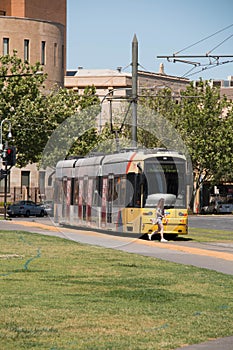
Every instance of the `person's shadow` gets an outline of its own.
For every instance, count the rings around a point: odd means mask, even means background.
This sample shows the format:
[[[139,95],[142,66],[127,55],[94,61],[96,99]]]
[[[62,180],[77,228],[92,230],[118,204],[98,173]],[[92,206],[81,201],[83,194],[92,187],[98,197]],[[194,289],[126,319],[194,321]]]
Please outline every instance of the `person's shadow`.
[[[179,241],[192,241],[193,239],[189,237],[186,237],[173,234],[164,234],[164,238],[171,242],[174,241],[174,242]],[[160,241],[161,238],[159,232],[157,235],[156,233],[151,237],[151,241]],[[149,234],[143,234],[140,238],[140,239],[145,240],[149,240],[148,235]]]

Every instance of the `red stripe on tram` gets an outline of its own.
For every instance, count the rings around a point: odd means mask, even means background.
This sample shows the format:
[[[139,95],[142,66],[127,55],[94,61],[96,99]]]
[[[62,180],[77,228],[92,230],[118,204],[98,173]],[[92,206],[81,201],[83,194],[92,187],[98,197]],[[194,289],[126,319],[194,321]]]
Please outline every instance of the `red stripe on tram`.
[[[131,163],[133,159],[136,155],[136,151],[135,154],[134,152],[132,156],[131,156],[126,168],[126,175],[128,173]]]

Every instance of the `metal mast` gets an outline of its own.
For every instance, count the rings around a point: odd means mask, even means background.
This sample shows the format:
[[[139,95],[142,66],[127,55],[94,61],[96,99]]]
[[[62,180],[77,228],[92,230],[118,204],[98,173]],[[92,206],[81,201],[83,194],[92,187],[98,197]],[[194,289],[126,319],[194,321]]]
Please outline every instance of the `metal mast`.
[[[138,43],[137,38],[135,33],[134,36],[132,43],[132,147],[137,147],[137,104],[138,84]]]

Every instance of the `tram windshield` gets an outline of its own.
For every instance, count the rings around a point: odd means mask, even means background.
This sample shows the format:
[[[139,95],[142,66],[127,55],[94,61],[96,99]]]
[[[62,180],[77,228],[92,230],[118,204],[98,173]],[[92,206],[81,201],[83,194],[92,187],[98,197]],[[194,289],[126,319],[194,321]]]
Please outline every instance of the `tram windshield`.
[[[147,197],[145,206],[150,207],[155,207],[162,196],[165,200],[165,207],[175,207],[184,208],[186,204],[186,197],[185,193],[186,185],[186,180],[185,176],[186,172],[186,164],[184,160],[179,158],[167,157],[159,157],[155,158],[145,159],[144,172],[146,178],[147,186]]]

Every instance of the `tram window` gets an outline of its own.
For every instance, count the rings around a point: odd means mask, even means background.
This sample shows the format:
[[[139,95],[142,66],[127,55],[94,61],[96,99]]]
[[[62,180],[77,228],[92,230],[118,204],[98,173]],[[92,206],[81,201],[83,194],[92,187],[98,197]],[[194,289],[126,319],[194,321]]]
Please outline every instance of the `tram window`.
[[[122,176],[116,179],[116,188],[117,194],[118,196],[116,200],[116,204],[120,206],[125,206],[126,194],[126,177]]]
[[[97,177],[93,179],[93,185],[92,189],[93,187],[92,201],[92,205],[97,206],[101,205],[100,204],[100,197],[101,199],[100,192],[100,182],[101,178],[99,177]]]
[[[129,173],[127,177],[126,198],[126,206],[129,207],[133,207],[135,206],[135,202],[136,186],[136,174],[134,173]]]
[[[73,203],[74,205],[78,205],[79,191],[79,183],[78,179],[74,179],[74,183],[73,194]]]
[[[54,199],[55,203],[61,203],[62,201],[62,181],[60,179],[56,179],[55,181],[54,194]]]
[[[66,199],[67,193],[67,177],[64,177],[62,180],[62,188],[63,194],[62,192],[63,197],[65,197]]]
[[[115,177],[113,182],[112,183],[112,198],[113,204],[114,206],[118,206],[120,202],[120,177]]]
[[[141,183],[141,178],[140,174],[138,174],[137,173],[136,178],[135,195],[134,193],[135,201],[135,205],[138,207],[142,206],[141,205],[141,188],[142,184]]]
[[[88,192],[88,178],[86,177],[84,177],[83,184],[83,191],[82,204],[83,208],[82,219],[85,220],[86,220],[87,208]]]
[[[185,169],[185,161],[178,159],[174,158],[170,158],[166,160],[161,157],[156,158],[158,159],[148,159],[145,163],[145,173],[148,183],[148,194],[150,195],[156,193],[165,193],[174,195],[177,198],[175,206],[176,205],[180,207],[185,206],[185,195],[184,197],[185,189],[185,178],[186,174]]]
[[[112,201],[114,205],[118,205],[118,204],[120,200],[119,196],[120,190],[120,179],[119,177],[115,177],[115,178],[112,177],[108,179],[108,186],[107,199],[108,201]]]
[[[68,179],[67,184],[67,205],[71,205],[73,204],[72,202],[73,198],[72,193],[72,179]]]
[[[88,193],[88,178],[84,178],[83,185],[83,204],[86,204],[87,203]]]
[[[108,184],[107,197],[107,201],[113,201],[114,193],[113,178],[109,178],[108,180]]]
[[[113,200],[115,205],[117,205],[119,200],[119,195],[118,182],[118,178],[114,178],[113,193]]]

